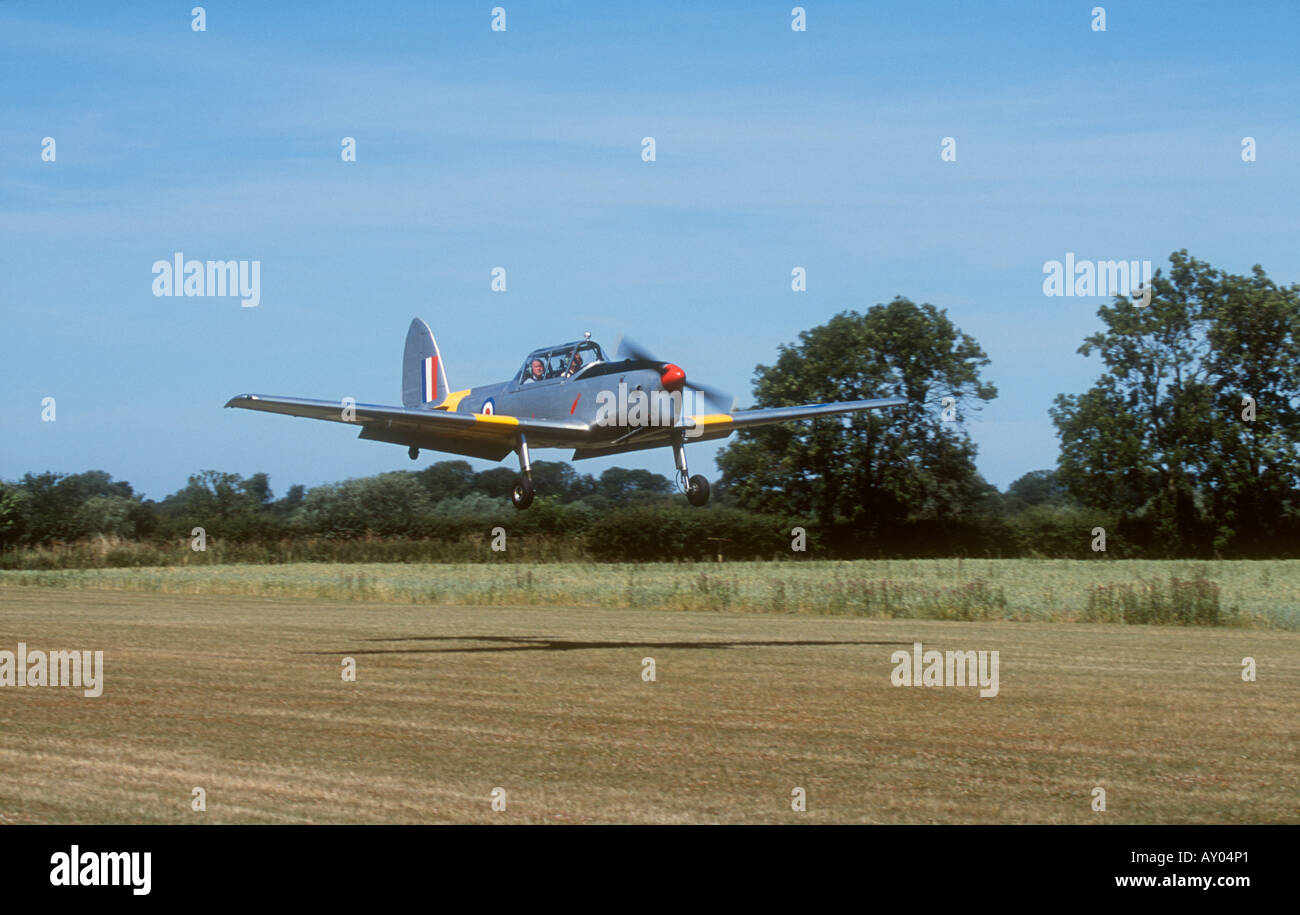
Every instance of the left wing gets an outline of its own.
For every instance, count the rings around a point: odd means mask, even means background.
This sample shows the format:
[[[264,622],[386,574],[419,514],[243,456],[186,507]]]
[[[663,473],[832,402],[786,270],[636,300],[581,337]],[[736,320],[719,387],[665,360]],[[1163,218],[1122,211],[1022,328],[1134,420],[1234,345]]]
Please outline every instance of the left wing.
[[[588,423],[487,414],[450,412],[445,410],[392,407],[359,403],[346,406],[343,402],[244,394],[231,399],[226,406],[357,425],[361,427],[361,438],[497,460],[514,451],[522,432],[533,447],[571,446],[586,443],[592,431]]]
[[[718,414],[707,414],[688,417],[688,421],[696,428],[702,427],[704,431],[727,430],[791,421],[822,416],[858,412],[889,407],[907,405],[908,399],[900,397],[838,402],[758,409]]]
[[[906,405],[909,401],[901,396],[867,400],[824,403],[686,416],[682,425],[674,427],[642,427],[610,444],[596,444],[576,448],[573,459],[582,459],[667,445],[684,429],[686,442],[726,438],[736,429],[889,407]]]

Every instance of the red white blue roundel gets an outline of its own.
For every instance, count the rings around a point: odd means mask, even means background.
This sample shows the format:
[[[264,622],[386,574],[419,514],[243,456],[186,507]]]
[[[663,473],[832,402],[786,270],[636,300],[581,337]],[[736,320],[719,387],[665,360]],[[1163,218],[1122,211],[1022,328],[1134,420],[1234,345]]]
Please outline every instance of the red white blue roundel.
[[[494,399],[488,398],[483,404],[479,413],[486,415],[494,415],[495,411],[495,406]]]

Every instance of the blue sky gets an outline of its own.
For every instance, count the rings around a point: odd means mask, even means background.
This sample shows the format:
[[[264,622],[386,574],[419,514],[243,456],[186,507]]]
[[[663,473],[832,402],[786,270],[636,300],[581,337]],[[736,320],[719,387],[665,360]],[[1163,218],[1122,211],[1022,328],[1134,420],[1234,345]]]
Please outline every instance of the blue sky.
[[[790,4],[510,3],[505,33],[490,30],[492,2],[444,4],[206,4],[207,32],[191,31],[190,3],[0,3],[0,476],[103,468],[159,499],[201,468],[270,473],[275,490],[414,466],[400,447],[361,441],[345,426],[221,409],[227,398],[244,391],[398,404],[401,348],[411,316],[424,316],[437,334],[454,388],[503,379],[530,348],[591,333],[610,348],[624,330],[698,379],[733,390],[747,406],[754,365],[773,361],[777,346],[847,307],[862,310],[900,295],[940,306],[987,350],[1000,396],[971,420],[982,473],[997,486],[1055,462],[1057,444],[1047,412],[1055,393],[1084,391],[1099,367],[1076,352],[1103,298],[1045,298],[1041,265],[1052,258],[1165,260],[1177,248],[1237,273],[1259,263],[1280,283],[1300,281],[1297,199],[1300,4],[1106,3],[1106,32],[1090,28],[1092,3],[806,3],[808,31],[790,31]],[[261,260],[262,305],[243,309],[234,298],[154,298],[150,265],[179,251],[192,258]],[[671,454],[654,451],[578,463],[588,473],[618,464],[671,473]],[[693,447],[692,469],[713,475],[713,444]],[[808,269],[808,292],[790,292],[791,267]],[[490,292],[492,267],[507,267],[508,292]],[[340,161],[341,137],[356,137],[357,163]],[[1242,137],[1257,138],[1258,162],[1241,162]],[[656,137],[657,162],[641,161],[641,137]],[[57,422],[41,422],[41,399],[56,397]],[[957,162],[940,161],[940,140],[956,138]],[[56,138],[57,162],[40,161],[45,136]]]

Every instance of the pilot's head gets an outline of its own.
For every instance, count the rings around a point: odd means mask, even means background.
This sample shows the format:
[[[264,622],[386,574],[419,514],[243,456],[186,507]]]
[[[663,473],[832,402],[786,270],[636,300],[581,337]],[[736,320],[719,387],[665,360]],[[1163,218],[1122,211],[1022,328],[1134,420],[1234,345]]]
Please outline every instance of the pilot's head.
[[[533,378],[538,379],[542,378],[545,369],[544,364],[540,359],[534,359],[531,364],[531,371]]]
[[[574,372],[584,364],[581,356],[577,351],[573,355],[569,368],[570,372]]]

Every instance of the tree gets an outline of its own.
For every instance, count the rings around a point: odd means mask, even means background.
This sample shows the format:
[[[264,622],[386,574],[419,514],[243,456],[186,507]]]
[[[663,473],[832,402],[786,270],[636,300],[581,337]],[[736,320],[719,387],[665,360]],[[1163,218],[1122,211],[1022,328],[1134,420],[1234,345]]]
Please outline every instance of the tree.
[[[1078,395],[1058,395],[1051,413],[1062,443],[1058,474],[1072,495],[1086,506],[1113,511],[1155,554],[1208,556],[1212,551],[1255,551],[1293,527],[1298,476],[1297,437],[1300,433],[1300,287],[1278,288],[1257,265],[1250,278],[1227,275],[1181,251],[1171,254],[1169,275],[1156,271],[1148,306],[1123,296],[1097,310],[1105,328],[1087,338],[1078,352],[1099,355],[1106,370],[1090,390]],[[1254,420],[1243,418],[1242,397],[1252,397]]]
[[[241,489],[249,498],[252,505],[259,509],[268,508],[274,500],[269,481],[269,475],[264,472],[257,472],[242,482]]]
[[[26,515],[25,501],[30,497],[20,486],[0,481],[0,546],[15,542],[20,539],[24,531],[24,519]]]
[[[604,471],[596,482],[595,495],[602,497],[614,505],[627,505],[669,495],[672,491],[672,484],[665,476],[643,469],[627,469],[619,467],[612,467]]]
[[[22,495],[14,498],[14,506],[21,511],[16,528],[22,529],[18,539],[25,543],[48,543],[54,541],[72,541],[97,533],[118,533],[130,527],[129,520],[135,517],[135,508],[139,502],[128,482],[112,480],[111,474],[93,469],[84,473],[68,475],[57,473],[26,474],[18,485]],[[101,498],[115,500],[110,503],[99,503],[88,511],[85,507],[90,500]]]
[[[556,497],[563,501],[569,501],[572,497],[571,491],[580,477],[570,464],[560,461],[537,461],[532,464],[532,478],[538,492]]]
[[[166,498],[162,504],[168,514],[182,517],[197,524],[214,524],[217,520],[226,521],[236,516],[257,513],[270,501],[271,493],[267,476],[259,472],[245,481],[239,474],[208,470],[189,476],[186,487]]]
[[[975,340],[958,329],[943,310],[900,297],[865,312],[842,311],[825,324],[800,333],[798,344],[782,345],[775,365],[756,367],[753,396],[760,407],[893,396],[907,397],[907,406],[826,419],[745,429],[718,456],[723,486],[740,507],[761,512],[814,518],[825,525],[846,521],[859,536],[880,537],[900,524],[923,519],[941,524],[974,516],[990,494],[974,465],[975,448],[964,425],[968,414],[996,396],[996,388],[978,377],[989,360]]]
[[[305,488],[303,484],[292,484],[282,498],[274,502],[271,506],[271,511],[278,517],[284,518],[291,516],[305,501]]]
[[[1239,555],[1286,555],[1296,548],[1297,486],[1300,482],[1300,341],[1300,285],[1280,289],[1257,264],[1249,277],[1218,274],[1218,289],[1207,334],[1211,347],[1209,372],[1215,380],[1214,417],[1205,474],[1211,483],[1209,509],[1216,520],[1215,549]]]
[[[1195,551],[1201,535],[1195,497],[1206,449],[1211,391],[1205,362],[1208,351],[1198,291],[1209,279],[1208,266],[1176,256],[1169,280],[1158,270],[1153,278],[1150,303],[1145,306],[1123,295],[1097,312],[1107,328],[1088,337],[1078,351],[1087,356],[1097,351],[1107,369],[1091,390],[1080,396],[1058,395],[1051,413],[1063,443],[1058,468],[1068,488],[1085,506],[1118,510],[1122,519],[1144,512],[1154,538],[1176,551]]]
[[[1024,474],[1009,486],[1004,499],[1006,510],[1011,513],[1018,513],[1030,508],[1040,506],[1062,506],[1072,502],[1068,490],[1056,471],[1044,469]]]
[[[432,500],[437,501],[448,498],[459,498],[470,492],[474,486],[475,474],[469,462],[464,460],[447,460],[433,463],[416,473]]]
[[[497,467],[477,473],[474,478],[474,489],[494,498],[501,499],[508,498],[519,476],[518,472],[506,467]]]
[[[370,477],[348,480],[342,483],[317,486],[306,495],[304,510],[307,522],[314,530],[332,537],[351,538],[370,533],[380,536],[418,536],[418,525],[428,518],[431,507],[429,496],[414,474],[407,472],[389,472]]]
[[[81,505],[74,516],[79,537],[102,535],[126,538],[134,536],[136,532],[136,521],[132,511],[137,504],[136,500],[117,495],[104,496],[92,496]]]

